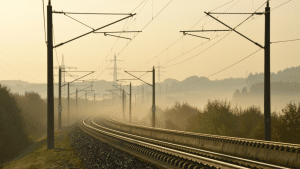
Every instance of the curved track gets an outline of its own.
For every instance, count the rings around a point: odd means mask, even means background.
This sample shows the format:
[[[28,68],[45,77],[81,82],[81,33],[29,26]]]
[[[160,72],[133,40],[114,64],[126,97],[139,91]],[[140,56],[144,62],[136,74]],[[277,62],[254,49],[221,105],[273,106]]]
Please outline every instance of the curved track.
[[[101,118],[95,115],[88,117],[79,123],[81,129],[94,137],[99,139],[112,145],[144,161],[147,161],[154,164],[160,168],[175,168],[175,166],[179,168],[283,168],[287,168],[279,166],[236,157],[214,152],[190,147],[172,143],[153,139],[131,134],[112,129],[105,127],[105,118]]]

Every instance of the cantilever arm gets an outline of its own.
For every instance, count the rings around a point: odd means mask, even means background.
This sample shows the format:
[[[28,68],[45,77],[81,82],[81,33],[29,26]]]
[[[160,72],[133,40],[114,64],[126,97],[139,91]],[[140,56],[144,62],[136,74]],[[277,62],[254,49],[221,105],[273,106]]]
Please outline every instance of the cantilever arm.
[[[185,32],[183,32],[184,35],[188,35],[202,38],[207,39],[211,40],[209,39],[211,38],[208,38],[196,35],[187,33]]]
[[[124,37],[120,36],[113,35],[105,33],[104,34],[105,36],[109,36],[116,37],[120,38],[127,39],[131,40],[131,38]]]
[[[206,14],[219,22],[233,31],[237,33],[245,38],[258,46],[262,48],[265,48],[259,44],[256,42],[255,42],[244,35],[237,31],[233,28],[232,28],[226,24],[222,22],[216,18],[211,15],[209,14],[211,13],[203,12]]]
[[[101,27],[93,30],[84,34],[74,38],[65,42],[59,44],[53,47],[54,48],[61,46],[72,41],[82,37],[89,34],[104,28],[111,25],[126,19],[135,15],[136,14],[132,14],[128,16],[116,21]]]
[[[145,83],[148,84],[148,85],[153,87],[154,86],[150,84],[137,77],[126,71],[123,71],[126,73],[138,79],[139,80],[140,80]]]

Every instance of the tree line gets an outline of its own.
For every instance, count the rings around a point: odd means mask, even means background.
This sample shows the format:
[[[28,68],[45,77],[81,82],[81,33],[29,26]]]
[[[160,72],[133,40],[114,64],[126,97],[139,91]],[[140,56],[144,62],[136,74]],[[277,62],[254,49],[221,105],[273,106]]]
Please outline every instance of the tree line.
[[[4,162],[11,159],[17,155],[21,151],[27,147],[34,141],[42,136],[46,134],[46,121],[47,109],[46,102],[38,93],[30,92],[26,92],[23,95],[11,93],[9,88],[0,84],[0,148],[0,163]]]
[[[208,102],[203,110],[191,106],[186,103],[181,104],[177,102],[172,108],[168,108],[163,111],[165,118],[165,128],[177,130],[182,130],[192,132],[235,137],[264,140],[264,116],[259,107],[253,106],[243,109],[231,106],[230,102],[217,100],[212,101],[208,99]],[[293,102],[289,102],[280,112],[272,112],[271,116],[272,134],[272,141],[293,143],[298,144],[300,143],[300,102],[297,104]]]

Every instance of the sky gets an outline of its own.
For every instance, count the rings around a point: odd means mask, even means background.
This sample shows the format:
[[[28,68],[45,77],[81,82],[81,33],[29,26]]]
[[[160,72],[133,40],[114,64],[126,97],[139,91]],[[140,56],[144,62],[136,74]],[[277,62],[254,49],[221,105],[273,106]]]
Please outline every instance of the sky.
[[[128,1],[116,0],[51,0],[52,9],[56,11],[87,13],[132,13],[137,15],[100,30],[104,32],[119,31],[143,31],[138,33],[111,34],[117,36],[131,38],[131,40],[110,36],[106,36],[102,33],[93,33],[63,45],[54,49],[53,55],[54,67],[61,65],[63,55],[65,66],[76,67],[78,71],[96,71],[85,79],[103,80],[112,81],[113,64],[112,60],[116,54],[120,74],[119,79],[132,78],[123,71],[151,71],[153,67],[161,66],[160,81],[170,77],[181,81],[191,76],[202,76],[207,77],[211,80],[230,78],[244,78],[250,73],[259,73],[264,71],[264,50],[253,43],[232,31],[220,32],[197,32],[192,34],[211,39],[206,39],[187,35],[183,36],[181,31],[188,30],[215,30],[228,29],[216,20],[208,16],[203,12],[243,13],[264,12],[267,0],[190,0],[186,1],[180,0],[132,0]],[[45,33],[48,0],[17,1],[2,1],[0,8],[0,80],[21,80],[33,83],[47,83],[47,49],[45,37]],[[68,14],[68,16],[53,13],[54,45],[62,43],[92,30],[90,27],[97,29],[129,15],[91,15]],[[271,42],[300,39],[300,0],[270,0],[271,11]],[[300,41],[271,43],[271,71],[275,73],[286,68],[299,66]],[[254,41],[264,46],[264,15],[254,15],[235,29],[237,31]],[[216,18],[234,28],[251,15],[243,14],[211,14]],[[146,82],[151,82],[151,74],[149,73],[142,77]],[[58,81],[58,69],[54,69],[54,82]],[[248,58],[231,67],[230,66],[246,57]],[[66,77],[66,81],[72,81],[74,77]],[[141,76],[141,72],[133,72],[134,75]],[[83,75],[73,72],[69,73],[73,75]],[[83,23],[84,25],[70,18],[71,17]],[[134,86],[141,83],[134,81]],[[45,21],[42,13],[45,12]]]

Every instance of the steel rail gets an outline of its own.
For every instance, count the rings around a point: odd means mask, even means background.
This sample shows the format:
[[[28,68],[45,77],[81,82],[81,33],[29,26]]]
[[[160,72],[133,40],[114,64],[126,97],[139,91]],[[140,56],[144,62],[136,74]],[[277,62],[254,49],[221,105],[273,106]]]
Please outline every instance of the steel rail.
[[[157,158],[149,158],[148,154],[151,152],[152,155],[158,155],[150,151],[143,149],[142,152],[132,151],[132,146],[129,145],[123,141],[113,137],[111,137],[102,133],[102,134],[89,128],[87,128],[83,125],[83,121],[79,121],[78,124],[81,130],[95,138],[112,146],[120,150],[128,153],[128,154],[133,156],[142,161],[146,161],[159,168],[174,169],[179,169],[179,168],[171,164],[170,164],[163,162]],[[131,150],[128,150],[129,146]]]
[[[241,165],[254,167],[259,168],[269,168],[287,169],[289,168],[276,165],[261,162],[247,159],[233,156],[214,152],[196,148],[186,146],[172,143],[158,140],[140,136],[122,132],[115,130],[107,128],[106,128],[95,123],[94,118],[98,116],[94,116],[92,119],[92,124],[95,126],[108,131],[111,132],[135,139],[136,139],[157,145],[163,146],[168,148],[172,148],[178,150],[180,150],[186,152],[191,152],[198,155],[203,155],[207,157],[214,158],[220,160],[228,161],[232,163],[237,163]]]
[[[165,153],[170,154],[175,156],[179,156],[182,158],[188,159],[199,162],[199,163],[203,163],[207,165],[228,169],[238,168],[241,169],[248,169],[248,168],[220,161],[204,157],[203,157],[189,153],[168,148],[145,142],[134,139],[109,132],[98,129],[89,125],[83,121],[83,125],[88,128],[93,130],[110,136],[124,141],[132,143],[152,149],[160,152],[162,151]]]
[[[221,136],[189,132],[180,131],[163,129],[155,129],[151,127],[139,126],[121,122],[114,122],[110,121],[110,123],[106,123],[111,127],[120,131],[133,133],[144,137],[158,139],[163,141],[170,142],[195,148],[203,149],[207,150],[240,157],[243,158],[251,159],[255,161],[260,161],[276,165],[300,168],[298,163],[300,159],[298,154],[300,153],[299,144],[280,143],[280,142],[263,141],[233,137]]]
[[[300,144],[296,144],[280,142],[276,142],[270,141],[260,140],[244,138],[234,137],[226,136],[216,135],[208,134],[198,133],[182,131],[174,130],[167,130],[170,131],[175,132],[183,134],[197,134],[195,135],[210,137],[214,139],[225,139],[229,140],[233,142],[243,141],[252,142],[258,144],[256,143],[267,144],[271,144],[277,146],[290,146],[288,147],[283,147],[286,148],[293,148],[300,149]],[[127,124],[125,125],[130,125],[138,127],[142,127],[140,126],[139,126],[131,124]],[[118,123],[122,123],[126,124],[124,122],[120,122]],[[117,122],[117,121],[113,119],[113,120]],[[164,129],[162,130],[166,130],[168,129]],[[146,126],[141,126],[144,127]]]

